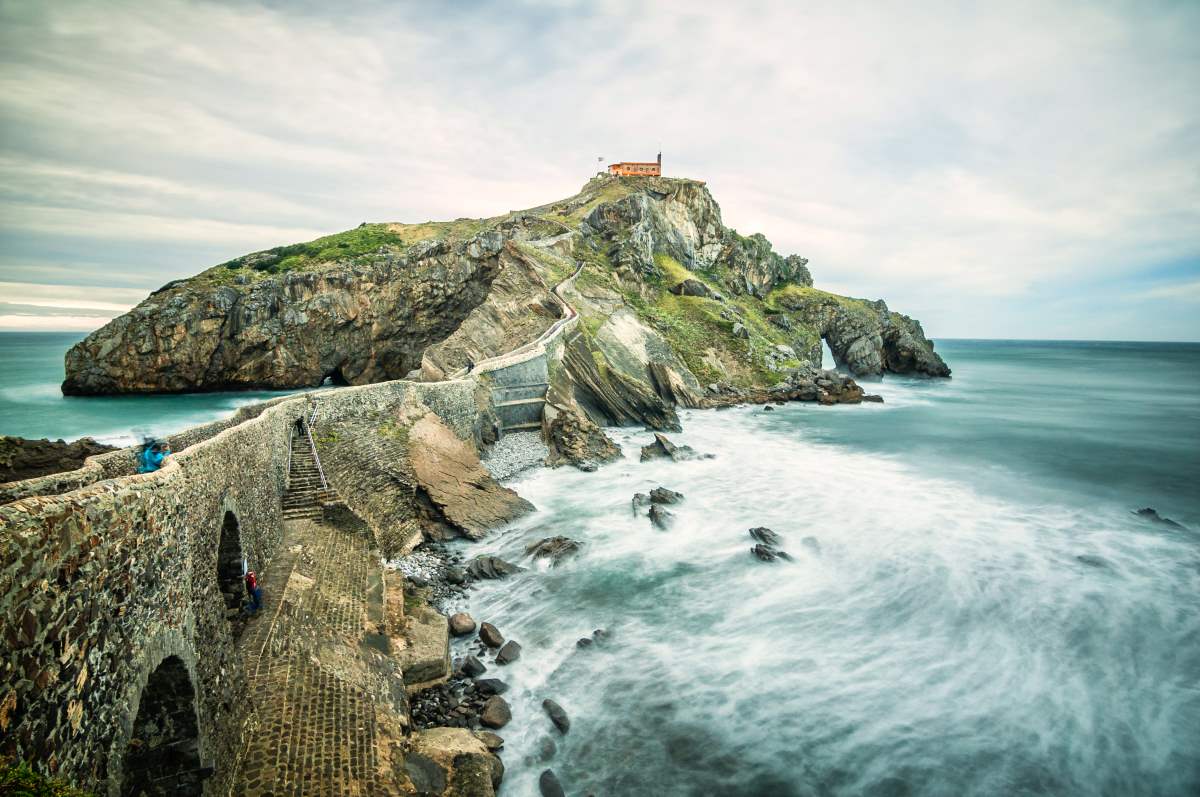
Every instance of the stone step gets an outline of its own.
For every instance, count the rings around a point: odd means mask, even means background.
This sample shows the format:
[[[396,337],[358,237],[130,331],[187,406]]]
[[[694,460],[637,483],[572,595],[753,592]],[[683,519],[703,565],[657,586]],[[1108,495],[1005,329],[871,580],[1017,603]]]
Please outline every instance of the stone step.
[[[499,408],[504,407],[510,407],[524,405],[537,405],[546,403],[545,397],[532,397],[505,401],[496,403],[495,407]]]
[[[503,427],[503,432],[539,429],[543,426],[540,421],[508,425]]]

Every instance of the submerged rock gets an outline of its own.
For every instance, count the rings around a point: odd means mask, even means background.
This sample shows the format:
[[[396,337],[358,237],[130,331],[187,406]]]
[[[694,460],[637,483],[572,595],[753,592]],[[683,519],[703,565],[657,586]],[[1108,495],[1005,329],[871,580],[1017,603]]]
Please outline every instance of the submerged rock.
[[[488,579],[499,579],[522,571],[524,569],[495,556],[488,555],[478,557],[470,561],[467,566],[467,571],[473,578]]]
[[[819,555],[821,552],[821,547],[819,541],[814,536],[807,536],[801,539],[800,543],[814,554]]]
[[[648,516],[654,526],[660,529],[666,530],[670,527],[674,519],[674,515],[659,504],[652,504],[648,512]]]
[[[1141,519],[1175,528],[1184,529],[1183,525],[1171,519],[1162,516],[1153,508],[1147,507],[1133,511],[1133,514]]]
[[[501,736],[489,731],[474,731],[474,736],[484,743],[490,751],[494,751],[502,749],[504,744],[504,740]]]
[[[559,780],[553,771],[549,769],[543,771],[539,777],[539,789],[541,797],[565,797],[565,792]]]
[[[566,734],[570,728],[570,720],[564,709],[554,701],[550,699],[544,699],[542,703],[543,708],[555,726],[561,733]]]
[[[656,487],[650,493],[649,497],[652,502],[658,504],[676,504],[684,498],[683,494],[663,487]]]
[[[766,527],[754,527],[749,530],[749,535],[758,542],[764,543],[770,546],[777,546],[781,540],[780,535]]]
[[[545,558],[551,560],[552,566],[557,566],[563,559],[580,551],[582,547],[581,543],[563,536],[555,536],[540,540],[527,546],[526,553],[531,555],[535,560]]]
[[[634,515],[636,516],[641,508],[648,506],[651,502],[650,497],[644,493],[636,493],[633,497],[631,502]]]
[[[1088,566],[1103,569],[1111,568],[1110,562],[1101,556],[1086,554],[1084,555],[1079,555],[1075,557],[1077,561]]]

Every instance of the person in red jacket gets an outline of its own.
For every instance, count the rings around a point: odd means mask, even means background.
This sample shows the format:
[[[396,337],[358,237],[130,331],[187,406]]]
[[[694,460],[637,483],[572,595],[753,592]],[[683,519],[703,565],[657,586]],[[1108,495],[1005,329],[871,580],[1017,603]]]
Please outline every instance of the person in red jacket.
[[[248,571],[245,577],[245,583],[250,602],[247,610],[250,615],[254,615],[258,610],[262,608],[262,590],[258,583],[254,571]]]

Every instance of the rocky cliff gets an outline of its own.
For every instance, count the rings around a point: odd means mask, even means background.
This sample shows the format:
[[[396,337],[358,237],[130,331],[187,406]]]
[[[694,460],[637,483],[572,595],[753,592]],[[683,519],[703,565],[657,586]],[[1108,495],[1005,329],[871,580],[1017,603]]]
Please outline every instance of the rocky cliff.
[[[580,339],[567,348],[577,388],[572,391],[595,421],[643,421],[664,429],[674,423],[670,404],[698,405],[725,385],[754,390],[776,384],[802,364],[819,365],[822,338],[852,374],[909,373],[945,376],[950,373],[916,321],[871,302],[816,291],[804,257],[778,255],[762,235],[744,236],[724,226],[718,206],[702,182],[681,179],[596,177],[570,199],[490,219],[420,224],[372,224],[307,243],[252,253],[164,287],[69,350],[64,394],[197,391],[239,388],[288,388],[333,383],[360,384],[409,376],[435,380],[532,339],[551,326],[561,311],[548,293],[583,264],[578,278],[564,295],[582,315]]]

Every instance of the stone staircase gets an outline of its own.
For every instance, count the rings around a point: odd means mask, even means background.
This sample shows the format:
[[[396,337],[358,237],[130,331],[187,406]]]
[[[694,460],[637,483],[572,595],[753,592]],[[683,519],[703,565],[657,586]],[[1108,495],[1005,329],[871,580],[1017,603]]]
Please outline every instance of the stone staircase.
[[[309,519],[319,519],[322,515],[321,502],[336,500],[335,491],[322,487],[321,476],[306,435],[294,431],[292,440],[291,463],[287,488],[282,499],[283,515],[284,520]]]
[[[540,429],[549,385],[545,382],[533,382],[531,383],[500,386],[493,389],[493,402],[504,432]]]

